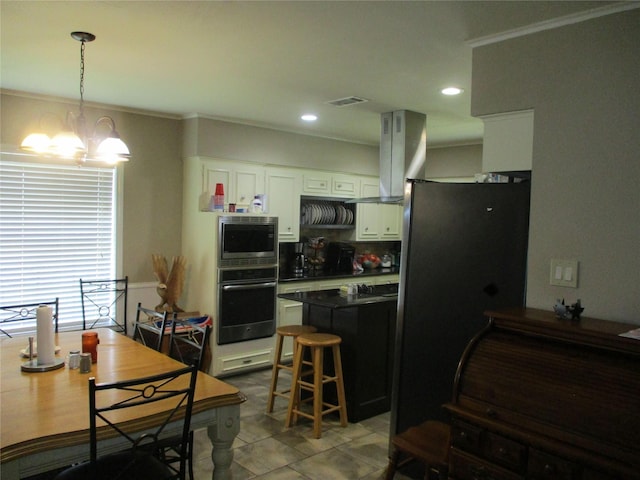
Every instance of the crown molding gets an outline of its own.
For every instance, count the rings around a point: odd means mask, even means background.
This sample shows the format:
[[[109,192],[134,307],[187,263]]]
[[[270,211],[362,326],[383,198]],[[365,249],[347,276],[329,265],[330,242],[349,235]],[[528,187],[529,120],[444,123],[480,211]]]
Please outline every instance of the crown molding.
[[[174,114],[163,112],[148,110],[134,108],[101,103],[84,100],[84,106],[89,108],[102,109],[126,113],[136,114],[154,117],[176,120],[182,119],[181,115]],[[79,106],[79,100],[70,98],[43,94],[29,92],[2,88],[0,88],[0,94],[36,100],[66,104],[73,106]]]
[[[524,36],[542,31],[549,30],[581,22],[608,15],[640,8],[640,2],[620,2],[589,10],[555,18],[494,34],[489,35],[466,41],[465,43],[473,48],[489,45]]]

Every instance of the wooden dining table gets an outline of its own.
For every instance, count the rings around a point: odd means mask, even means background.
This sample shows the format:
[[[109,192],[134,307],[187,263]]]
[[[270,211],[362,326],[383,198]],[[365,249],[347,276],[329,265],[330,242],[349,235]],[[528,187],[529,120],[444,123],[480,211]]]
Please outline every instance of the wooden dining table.
[[[42,372],[23,372],[20,365],[29,359],[21,357],[21,350],[28,346],[28,337],[0,338],[0,477],[4,480],[19,479],[86,460],[89,456],[89,414],[88,383],[91,376],[99,383],[119,381],[147,376],[180,368],[182,364],[121,334],[108,329],[95,329],[99,336],[98,357],[90,373],[80,373],[80,369],[69,369],[67,364],[63,368]],[[192,430],[206,427],[212,443],[213,479],[224,480],[232,478],[230,468],[233,458],[232,444],[239,431],[240,405],[247,399],[239,389],[202,372],[198,373],[191,423]],[[81,350],[81,331],[56,333],[55,344],[61,348],[56,358],[65,358],[71,350]],[[143,432],[159,423],[160,415],[151,412],[148,416],[122,419],[135,430]],[[126,447],[126,442],[114,435],[109,438],[104,435],[98,438],[98,451],[115,451]],[[181,421],[177,418],[165,431],[168,436],[179,432]]]

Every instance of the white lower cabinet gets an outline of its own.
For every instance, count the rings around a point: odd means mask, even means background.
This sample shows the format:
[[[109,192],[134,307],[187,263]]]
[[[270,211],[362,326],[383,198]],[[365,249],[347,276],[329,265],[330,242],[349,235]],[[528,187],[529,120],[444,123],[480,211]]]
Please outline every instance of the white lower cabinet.
[[[399,283],[399,274],[393,274],[391,275],[387,275],[375,277],[374,278],[375,285],[379,285],[390,284]]]
[[[272,353],[273,349],[264,349],[262,350],[245,352],[223,356],[216,358],[214,369],[215,374],[223,376],[230,375],[246,370],[269,366],[272,364]]]
[[[302,303],[278,298],[277,303],[277,326],[302,325]],[[294,293],[314,290],[314,282],[295,282],[291,283],[280,284],[278,288],[278,293]],[[293,359],[293,342],[291,337],[285,337],[283,344],[282,359],[286,361]]]
[[[319,280],[314,283],[314,290],[324,290],[339,289],[343,285],[349,284],[348,279],[342,278],[343,279],[323,280]]]

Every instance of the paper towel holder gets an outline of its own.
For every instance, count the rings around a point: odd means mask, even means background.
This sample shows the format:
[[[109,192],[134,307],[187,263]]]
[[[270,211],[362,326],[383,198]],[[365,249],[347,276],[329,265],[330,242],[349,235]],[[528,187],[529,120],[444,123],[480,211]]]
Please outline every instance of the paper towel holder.
[[[36,359],[25,362],[21,366],[21,370],[25,372],[44,372],[58,369],[64,367],[65,363],[63,359],[56,359],[53,364],[39,365]]]
[[[29,361],[25,362],[21,365],[21,371],[28,372],[44,372],[58,369],[64,367],[65,363],[64,360],[59,358],[54,360],[54,363],[50,364],[38,364],[38,360],[33,358],[33,337],[29,337]]]

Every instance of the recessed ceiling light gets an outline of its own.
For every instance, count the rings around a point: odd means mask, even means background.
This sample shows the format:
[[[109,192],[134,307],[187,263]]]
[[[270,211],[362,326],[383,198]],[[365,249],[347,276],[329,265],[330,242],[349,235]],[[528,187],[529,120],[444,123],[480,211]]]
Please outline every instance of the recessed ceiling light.
[[[318,117],[316,115],[312,114],[305,114],[301,116],[301,119],[306,122],[312,122],[316,121]]]
[[[445,95],[452,96],[461,94],[463,91],[463,89],[456,87],[448,87],[441,90],[441,93]]]

